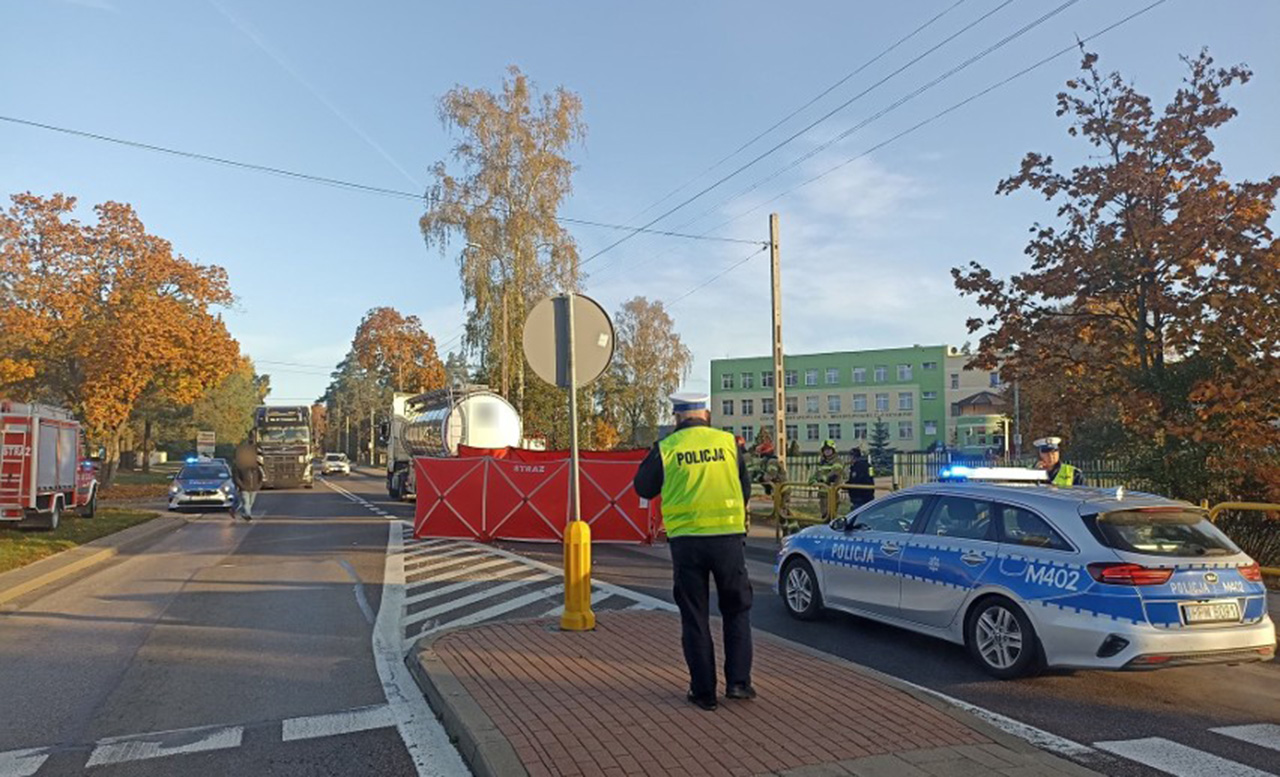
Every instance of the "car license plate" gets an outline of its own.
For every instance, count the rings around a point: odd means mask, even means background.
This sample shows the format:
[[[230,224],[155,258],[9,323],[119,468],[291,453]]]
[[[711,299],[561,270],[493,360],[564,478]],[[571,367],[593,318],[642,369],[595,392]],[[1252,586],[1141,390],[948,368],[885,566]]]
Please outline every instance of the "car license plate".
[[[1239,603],[1232,601],[1197,604],[1187,604],[1182,606],[1185,623],[1189,625],[1205,623],[1237,622],[1242,618]]]

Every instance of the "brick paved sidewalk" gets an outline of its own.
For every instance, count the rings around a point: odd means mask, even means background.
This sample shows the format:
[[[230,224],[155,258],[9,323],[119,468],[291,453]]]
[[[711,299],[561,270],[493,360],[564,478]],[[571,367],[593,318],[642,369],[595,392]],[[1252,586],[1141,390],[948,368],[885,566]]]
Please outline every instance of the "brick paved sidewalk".
[[[755,701],[723,700],[716,712],[701,711],[684,700],[687,681],[680,645],[678,616],[665,612],[601,613],[594,633],[561,633],[552,621],[524,621],[475,626],[424,639],[408,659],[417,679],[477,775],[789,775],[1006,775],[1087,775],[1093,773],[1038,750],[930,697],[899,687],[851,664],[756,631],[753,682],[760,695]]]

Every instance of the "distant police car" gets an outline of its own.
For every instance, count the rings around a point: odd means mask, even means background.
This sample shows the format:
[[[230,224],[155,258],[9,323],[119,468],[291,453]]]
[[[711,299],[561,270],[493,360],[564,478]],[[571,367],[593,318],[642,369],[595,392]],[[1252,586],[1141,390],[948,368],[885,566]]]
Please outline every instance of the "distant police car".
[[[1041,666],[1119,669],[1156,668],[1184,664],[1269,660],[1275,655],[1276,631],[1266,611],[1266,593],[1258,565],[1208,521],[1206,510],[1158,496],[1112,490],[969,482],[940,482],[909,488],[870,503],[828,525],[808,528],[788,538],[778,555],[777,588],[790,614],[800,619],[815,618],[825,606],[966,645],[972,656],[992,675],[1004,679],[1022,676]]]
[[[224,508],[230,507],[234,500],[235,490],[230,470],[226,462],[221,459],[207,459],[203,460],[188,460],[174,478],[169,488],[169,509],[177,511],[187,507]]]

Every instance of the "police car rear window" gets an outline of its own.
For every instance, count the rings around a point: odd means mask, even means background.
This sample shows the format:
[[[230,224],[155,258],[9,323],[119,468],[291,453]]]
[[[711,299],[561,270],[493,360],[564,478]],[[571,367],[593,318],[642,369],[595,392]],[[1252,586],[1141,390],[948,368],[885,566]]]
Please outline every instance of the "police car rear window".
[[[1105,544],[1120,551],[1155,556],[1194,557],[1232,555],[1240,551],[1224,534],[1211,523],[1203,511],[1172,509],[1114,511],[1097,515],[1095,519],[1095,535]]]

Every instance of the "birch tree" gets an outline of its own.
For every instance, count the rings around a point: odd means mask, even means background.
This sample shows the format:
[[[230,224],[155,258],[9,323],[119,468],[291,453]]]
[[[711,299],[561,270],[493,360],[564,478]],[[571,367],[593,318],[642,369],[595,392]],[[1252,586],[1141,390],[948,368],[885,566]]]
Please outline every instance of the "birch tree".
[[[436,163],[430,171],[434,180],[427,194],[428,208],[419,223],[427,245],[442,252],[457,250],[459,275],[468,313],[465,340],[467,349],[478,356],[482,371],[499,381],[499,390],[523,411],[525,372],[520,333],[527,308],[550,292],[577,289],[579,278],[579,256],[574,239],[556,220],[558,209],[571,192],[571,178],[575,168],[567,153],[585,138],[581,98],[562,87],[542,94],[517,67],[511,66],[499,92],[457,86],[439,101],[439,120],[457,137],[447,160]]]

